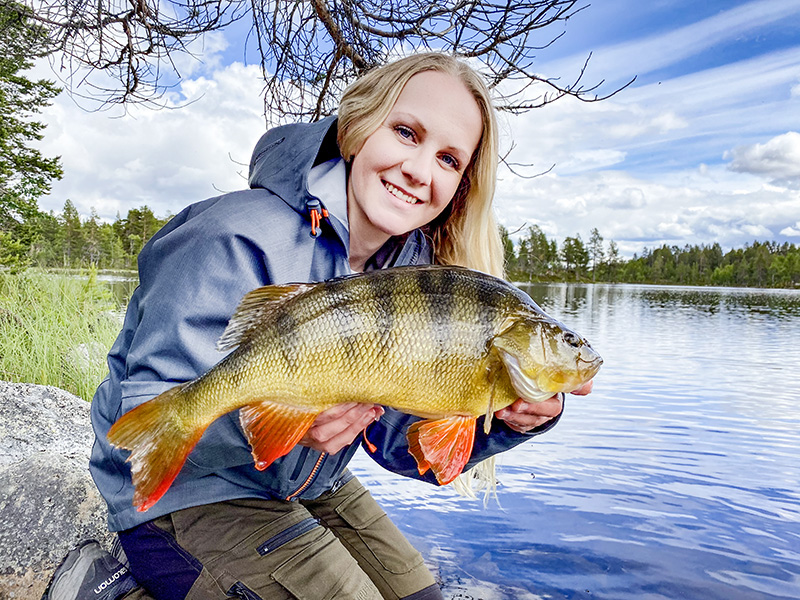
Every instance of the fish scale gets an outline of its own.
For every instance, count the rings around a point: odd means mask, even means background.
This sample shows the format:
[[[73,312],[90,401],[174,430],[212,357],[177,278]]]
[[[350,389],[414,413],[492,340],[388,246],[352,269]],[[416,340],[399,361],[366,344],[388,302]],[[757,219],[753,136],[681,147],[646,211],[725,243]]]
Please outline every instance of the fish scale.
[[[220,416],[237,409],[258,470],[265,468],[292,449],[322,411],[344,402],[379,403],[422,418],[407,430],[409,448],[422,474],[430,468],[440,483],[449,483],[469,461],[477,418],[486,415],[486,428],[493,413],[520,398],[538,402],[558,392],[572,391],[593,377],[603,361],[584,339],[541,311],[526,294],[501,279],[460,267],[426,266],[395,268],[339,278],[316,284],[295,284],[258,288],[244,298],[219,342],[220,349],[236,348],[200,378],[176,387],[124,414],[107,435],[112,443],[130,451],[136,508],[146,510],[164,494],[207,426]]]

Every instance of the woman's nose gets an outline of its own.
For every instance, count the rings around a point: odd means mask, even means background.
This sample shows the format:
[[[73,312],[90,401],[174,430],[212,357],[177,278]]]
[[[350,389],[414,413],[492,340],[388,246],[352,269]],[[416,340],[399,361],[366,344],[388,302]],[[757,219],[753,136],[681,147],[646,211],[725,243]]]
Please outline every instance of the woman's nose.
[[[402,173],[412,182],[417,185],[430,185],[432,177],[432,160],[424,151],[418,151],[412,153],[406,157],[401,166]]]

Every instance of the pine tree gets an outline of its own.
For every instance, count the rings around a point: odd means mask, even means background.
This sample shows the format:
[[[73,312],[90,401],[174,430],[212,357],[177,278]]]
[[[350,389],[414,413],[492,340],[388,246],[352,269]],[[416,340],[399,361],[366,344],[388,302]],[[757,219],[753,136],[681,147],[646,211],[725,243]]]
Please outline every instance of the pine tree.
[[[593,228],[590,233],[590,236],[588,248],[589,255],[591,259],[592,269],[592,282],[596,281],[597,268],[599,264],[602,264],[604,257],[603,243],[604,239],[600,234],[597,228]]]
[[[38,211],[38,199],[50,191],[51,181],[62,176],[59,158],[46,158],[28,144],[41,140],[45,125],[33,119],[60,91],[53,82],[43,80],[31,81],[21,73],[33,66],[33,60],[48,53],[48,41],[44,29],[32,21],[30,10],[21,4],[4,0],[0,5],[0,244],[2,248],[0,262],[20,267],[26,262],[29,250],[36,238],[35,222]]]

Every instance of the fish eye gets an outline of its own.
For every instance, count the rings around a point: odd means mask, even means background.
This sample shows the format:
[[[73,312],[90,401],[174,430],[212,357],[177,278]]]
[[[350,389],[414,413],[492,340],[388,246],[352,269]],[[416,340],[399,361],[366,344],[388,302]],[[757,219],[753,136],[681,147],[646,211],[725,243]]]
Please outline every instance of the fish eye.
[[[576,348],[580,347],[581,343],[581,338],[576,334],[569,331],[563,332],[563,338],[565,342],[571,346]]]

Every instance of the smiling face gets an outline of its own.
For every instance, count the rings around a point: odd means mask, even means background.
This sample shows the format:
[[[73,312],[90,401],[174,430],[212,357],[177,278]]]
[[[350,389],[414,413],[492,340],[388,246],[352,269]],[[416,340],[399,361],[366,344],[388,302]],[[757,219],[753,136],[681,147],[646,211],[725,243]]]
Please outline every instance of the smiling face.
[[[479,143],[483,129],[480,109],[469,90],[456,77],[437,71],[425,71],[410,77],[385,121],[369,136],[353,158],[347,189],[348,213],[350,228],[351,264],[356,270],[392,236],[401,235],[430,222],[446,208],[457,190],[462,177]]]

